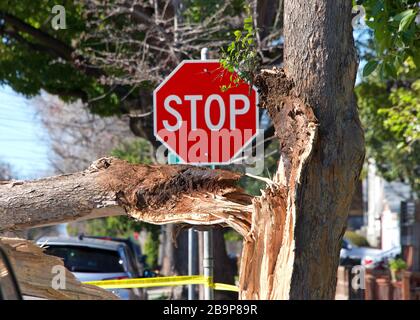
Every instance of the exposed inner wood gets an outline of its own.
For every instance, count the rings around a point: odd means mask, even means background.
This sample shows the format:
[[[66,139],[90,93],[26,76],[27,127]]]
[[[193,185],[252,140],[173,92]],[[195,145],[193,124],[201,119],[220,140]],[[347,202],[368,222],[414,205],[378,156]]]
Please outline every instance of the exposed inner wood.
[[[30,181],[13,181],[0,183],[0,231],[12,230],[90,218],[126,214],[136,219],[156,224],[171,223],[183,223],[199,225],[228,225],[246,237],[250,230],[251,198],[235,185],[240,175],[233,172],[182,165],[165,165],[161,166],[143,165],[134,165],[115,158],[103,158],[96,161],[86,171]]]
[[[290,92],[294,85],[280,68],[271,70],[265,70],[257,77],[256,82],[261,91],[261,107],[266,108],[271,116],[276,131],[276,135],[280,140],[280,152],[281,156],[278,169],[275,176],[267,189],[262,191],[262,196],[254,199],[250,241],[244,241],[244,247],[241,261],[240,280],[240,293],[241,299],[287,299],[289,296],[295,252],[295,236],[294,232],[296,219],[296,186],[300,181],[303,166],[310,156],[317,130],[317,121],[311,108]]]

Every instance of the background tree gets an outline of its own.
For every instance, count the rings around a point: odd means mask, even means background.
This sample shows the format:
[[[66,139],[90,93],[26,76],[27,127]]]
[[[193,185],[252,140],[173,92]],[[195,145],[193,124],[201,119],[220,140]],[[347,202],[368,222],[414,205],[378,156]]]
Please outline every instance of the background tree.
[[[374,160],[379,173],[389,181],[401,181],[409,183],[414,193],[420,194],[420,128],[419,124],[420,104],[420,84],[418,69],[412,69],[397,80],[390,79],[385,81],[380,81],[376,73],[357,86],[356,91],[361,114],[364,125],[368,157]]]
[[[46,132],[48,137],[47,142],[49,146],[49,153],[48,158],[51,166],[55,174],[75,172],[82,170],[96,159],[110,154],[117,146],[136,141],[135,137],[128,127],[128,117],[115,116],[103,117],[91,113],[85,104],[80,101],[76,101],[72,103],[66,103],[56,96],[44,92],[32,100],[36,110],[36,116],[40,121]],[[143,155],[142,148],[132,155],[138,157],[147,155],[149,157],[150,153]],[[133,146],[138,146],[137,141]]]
[[[54,4],[63,4],[55,1],[41,0],[36,2],[25,0],[18,2],[3,0],[0,4],[0,33],[4,40],[0,45],[0,83],[9,85],[16,91],[29,96],[37,95],[42,89],[67,101],[79,99],[88,104],[90,110],[101,115],[126,114],[130,116],[130,127],[133,132],[158,146],[152,130],[151,91],[182,59],[198,58],[201,47],[209,47],[215,53],[227,42],[231,34],[242,22],[245,0],[203,1],[199,0],[177,1],[114,0],[104,1],[67,1],[65,5],[67,29],[54,30],[50,23],[53,16],[51,9]],[[258,51],[263,63],[281,62],[281,44],[272,42],[281,35],[281,1],[257,1],[253,12],[259,23]]]
[[[366,62],[362,74],[361,82],[356,89],[361,116],[365,131],[367,151],[367,158],[374,160],[380,174],[387,180],[399,180],[409,183],[414,193],[419,194],[420,182],[418,177],[420,172],[419,140],[420,134],[419,117],[420,106],[419,95],[420,45],[420,9],[417,1],[406,0],[402,1],[384,1],[365,0],[356,2],[366,10],[366,23],[368,27],[359,38],[358,45],[360,58]]]
[[[362,5],[366,13],[365,22],[370,29],[370,38],[367,52],[363,52],[363,55],[368,58],[368,62],[364,68],[363,73],[365,77],[377,69],[382,80],[386,77],[396,78],[398,73],[402,71],[408,58],[418,67],[420,66],[420,39],[419,34],[420,30],[419,17],[420,8],[417,1],[411,0],[394,1],[390,0],[361,0],[353,2]]]

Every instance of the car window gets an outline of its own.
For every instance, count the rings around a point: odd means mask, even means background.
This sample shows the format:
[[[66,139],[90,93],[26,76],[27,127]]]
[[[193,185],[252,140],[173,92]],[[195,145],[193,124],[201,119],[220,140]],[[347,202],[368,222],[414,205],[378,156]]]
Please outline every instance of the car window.
[[[50,245],[46,249],[44,253],[62,258],[66,268],[73,272],[105,273],[118,273],[125,272],[123,264],[124,263],[117,251],[86,247],[78,246],[54,246]]]

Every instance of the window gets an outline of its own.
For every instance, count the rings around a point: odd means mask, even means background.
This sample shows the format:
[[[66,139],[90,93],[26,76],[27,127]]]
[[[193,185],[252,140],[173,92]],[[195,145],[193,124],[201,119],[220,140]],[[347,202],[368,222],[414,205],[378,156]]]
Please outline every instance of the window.
[[[45,249],[47,254],[62,258],[66,268],[73,272],[102,273],[118,273],[125,272],[122,258],[117,251],[78,246],[59,246],[51,245]]]

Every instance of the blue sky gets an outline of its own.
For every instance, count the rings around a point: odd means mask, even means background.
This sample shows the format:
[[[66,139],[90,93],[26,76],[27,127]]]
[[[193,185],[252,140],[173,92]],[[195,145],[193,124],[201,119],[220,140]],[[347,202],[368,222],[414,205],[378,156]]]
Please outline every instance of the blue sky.
[[[35,109],[32,105],[30,100],[16,93],[9,86],[0,86],[0,161],[9,163],[12,167],[16,177],[20,179],[37,178],[44,176],[48,173],[49,169],[48,154],[49,145],[47,136],[41,124],[36,118],[35,113]]]

